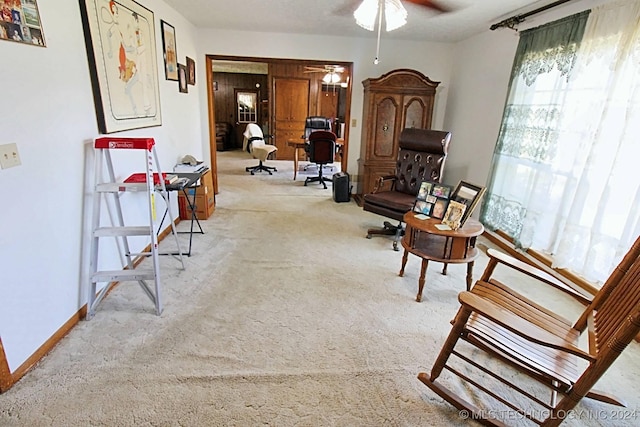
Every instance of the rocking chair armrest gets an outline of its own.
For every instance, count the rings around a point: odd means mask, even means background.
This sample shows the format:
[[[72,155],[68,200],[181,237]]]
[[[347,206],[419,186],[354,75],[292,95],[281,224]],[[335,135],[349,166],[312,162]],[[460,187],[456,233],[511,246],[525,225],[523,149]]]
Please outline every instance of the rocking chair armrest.
[[[519,260],[502,252],[492,249],[488,249],[487,254],[489,258],[523,273],[555,288],[563,292],[577,300],[584,305],[588,305],[592,302],[590,298],[578,292],[557,278],[546,272],[532,265]]]
[[[380,176],[376,181],[376,183],[372,192],[372,193],[376,193],[384,186],[385,182],[389,181],[393,181],[392,186],[398,178],[394,175],[383,175],[385,176]]]
[[[540,327],[509,311],[505,310],[498,305],[491,301],[483,298],[468,291],[464,291],[459,294],[458,299],[461,304],[468,309],[480,314],[506,329],[525,339],[543,346],[552,348],[569,353],[582,358],[592,363],[596,359],[587,352],[577,347],[568,340],[551,333]]]

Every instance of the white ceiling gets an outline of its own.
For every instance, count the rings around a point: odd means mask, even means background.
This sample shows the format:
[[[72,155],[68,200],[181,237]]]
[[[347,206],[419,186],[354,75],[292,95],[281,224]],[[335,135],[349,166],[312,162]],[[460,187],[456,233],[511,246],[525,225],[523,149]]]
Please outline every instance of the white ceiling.
[[[369,32],[356,25],[352,15],[354,0],[164,0],[198,28],[207,28],[267,32],[317,34],[353,37],[376,37],[375,32]],[[453,8],[452,12],[440,14],[404,1],[404,5],[408,12],[408,24],[390,33],[384,33],[384,38],[391,38],[440,42],[456,42],[488,30],[491,25],[516,14],[522,14],[551,3],[554,0],[439,0],[441,5]]]

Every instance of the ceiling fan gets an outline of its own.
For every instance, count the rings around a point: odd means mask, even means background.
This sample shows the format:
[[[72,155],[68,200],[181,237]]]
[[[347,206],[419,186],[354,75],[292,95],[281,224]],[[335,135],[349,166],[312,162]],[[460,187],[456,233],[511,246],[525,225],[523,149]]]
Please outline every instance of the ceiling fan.
[[[304,73],[324,73],[323,82],[330,84],[338,84],[341,80],[340,74],[345,71],[344,67],[336,65],[325,65],[323,66],[305,66],[305,70]]]
[[[444,5],[440,1],[432,0],[402,0],[402,2],[416,4],[414,5],[420,6],[439,12],[444,13],[452,11],[453,9]],[[352,15],[361,4],[366,2],[362,0],[346,0],[345,5],[337,10],[336,12],[341,15]],[[373,0],[373,3],[378,3],[378,0]],[[386,0],[382,0],[383,4]]]
[[[341,14],[351,13],[356,21],[357,25],[370,31],[374,31],[377,22],[377,41],[376,56],[373,62],[379,64],[379,51],[381,31],[383,21],[383,17],[386,24],[386,31],[391,31],[405,25],[407,21],[407,12],[400,0],[348,0],[347,4],[338,12]],[[433,0],[402,0],[407,3],[411,3],[440,13],[444,13],[452,11],[452,9],[443,5],[439,1]]]

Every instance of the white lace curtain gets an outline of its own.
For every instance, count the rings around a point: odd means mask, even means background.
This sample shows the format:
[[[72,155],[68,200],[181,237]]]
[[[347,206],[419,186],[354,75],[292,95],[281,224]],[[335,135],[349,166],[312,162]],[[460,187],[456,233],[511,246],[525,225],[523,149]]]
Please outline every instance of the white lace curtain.
[[[555,267],[568,268],[595,283],[603,282],[640,232],[640,89],[640,0],[616,1],[593,9],[586,19],[583,35],[576,45],[576,50],[548,46],[522,55],[514,61],[514,72],[500,134],[496,148],[491,180],[482,215],[483,222],[490,228],[503,230],[512,237],[520,247],[540,250],[552,256]],[[554,61],[541,61],[545,54],[557,57]],[[552,63],[559,64],[554,67],[538,65]]]

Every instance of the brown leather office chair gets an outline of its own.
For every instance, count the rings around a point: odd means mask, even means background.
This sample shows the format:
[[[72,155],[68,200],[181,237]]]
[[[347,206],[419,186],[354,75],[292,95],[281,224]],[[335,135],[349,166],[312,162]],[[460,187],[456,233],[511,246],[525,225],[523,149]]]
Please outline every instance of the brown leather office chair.
[[[380,177],[377,184],[372,193],[363,195],[363,209],[398,221],[396,226],[385,220],[383,229],[368,229],[367,238],[377,235],[394,235],[393,249],[398,251],[398,241],[402,235],[403,231],[402,219],[405,213],[411,210],[415,201],[421,182],[426,181],[440,182],[452,133],[445,131],[411,128],[406,128],[401,133],[399,140],[399,149],[395,174]]]
[[[418,378],[432,390],[470,418],[486,425],[502,425],[516,415],[529,418],[533,423],[543,426],[558,426],[585,397],[620,406],[626,406],[621,398],[592,388],[640,332],[640,237],[595,296],[589,300],[554,277],[527,264],[492,249],[488,251],[490,259],[483,275],[470,290],[459,294],[460,307],[450,332],[429,374],[419,373]],[[524,296],[515,289],[520,273],[530,276],[543,286],[551,286],[568,294],[584,304],[586,308],[573,322],[554,310]],[[514,270],[506,276],[513,285],[509,286],[496,279],[503,267],[496,268],[500,264]],[[438,380],[444,372],[446,380]],[[526,281],[525,286],[530,287],[532,282]]]
[[[331,182],[331,178],[323,176],[323,166],[334,162],[336,149],[336,136],[333,132],[327,131],[315,131],[310,134],[308,144],[309,161],[318,165],[318,176],[314,177],[307,177],[304,183],[305,187],[309,182],[318,182],[322,184],[326,190],[327,187],[326,182]]]

